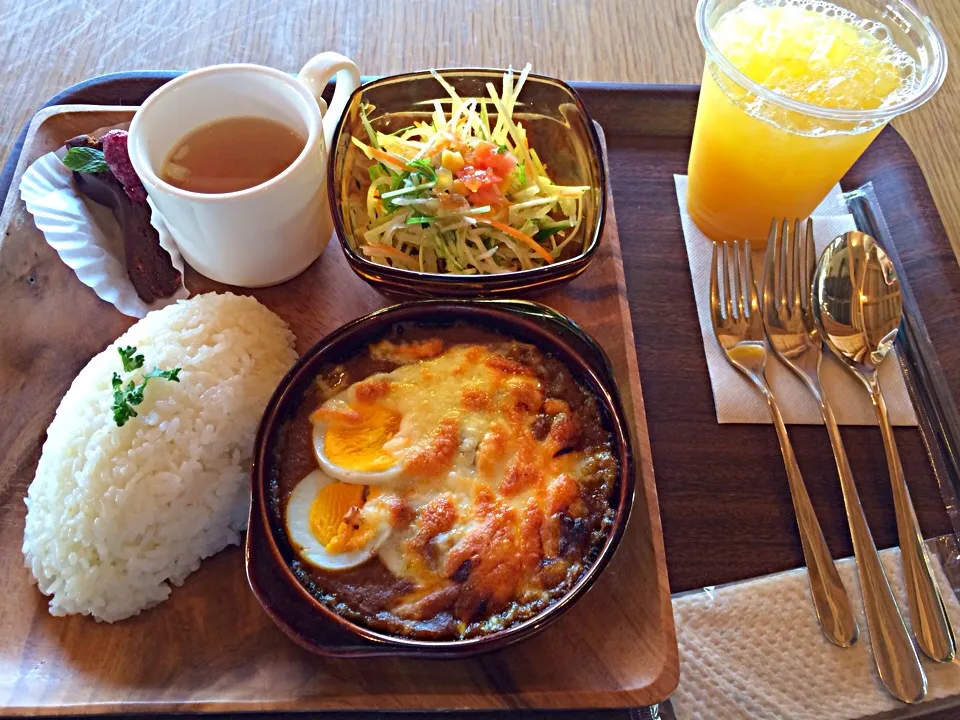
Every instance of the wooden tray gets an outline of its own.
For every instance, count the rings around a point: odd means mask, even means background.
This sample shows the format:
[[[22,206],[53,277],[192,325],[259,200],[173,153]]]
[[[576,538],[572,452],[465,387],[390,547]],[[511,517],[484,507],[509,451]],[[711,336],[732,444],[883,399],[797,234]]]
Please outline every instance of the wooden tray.
[[[106,626],[84,617],[52,618],[22,564],[23,495],[32,476],[44,432],[63,393],[80,367],[132,323],[79,282],[44,241],[19,198],[11,192],[0,225],[8,229],[0,249],[0,314],[0,368],[3,463],[0,482],[5,500],[0,509],[0,567],[4,568],[0,653],[0,701],[22,712],[149,710],[198,709],[224,711],[275,709],[389,708],[605,707],[646,705],[666,699],[678,682],[678,660],[649,448],[614,212],[611,204],[603,240],[594,261],[581,278],[538,299],[571,316],[593,334],[609,354],[634,428],[638,473],[637,497],[629,526],[614,559],[590,592],[548,630],[517,646],[479,659],[437,662],[397,659],[329,660],[308,655],[290,642],[267,618],[246,586],[240,549],[230,549],[208,561],[162,605],[128,621]],[[333,243],[306,273],[283,285],[251,292],[290,323],[302,352],[342,323],[390,303],[351,273],[337,243]],[[31,125],[17,171],[78,133],[130,120],[131,109],[96,106],[57,106],[40,111]],[[188,270],[186,284],[193,293],[228,289]]]
[[[677,592],[797,567],[802,557],[775,436],[769,426],[717,426],[703,352],[674,190],[673,173],[685,173],[698,93],[696,86],[574,84],[592,115],[605,129],[611,181],[643,388],[672,591]],[[960,386],[960,272],[923,176],[909,148],[895,131],[887,128],[843,181],[847,189],[872,180],[954,396]],[[828,542],[836,558],[853,554],[825,431],[816,427],[794,427],[789,430]],[[848,452],[874,536],[880,548],[896,545],[895,523],[881,440],[873,428],[843,428]],[[0,393],[27,384],[34,355],[68,352],[77,345],[70,332],[62,349],[44,331],[42,314],[29,314],[27,279],[34,261],[27,257],[17,271],[24,287],[19,305],[26,319],[8,331],[0,324],[2,338],[27,333],[26,351],[13,358],[0,343]],[[928,537],[950,532],[948,520],[917,429],[897,429],[898,440],[922,528]],[[136,104],[178,73],[161,71],[113,74],[85,82],[59,93],[50,103]],[[0,483],[0,507],[17,504],[38,457],[15,449],[37,442],[46,420],[29,426],[15,415],[0,427],[0,477],[20,477],[9,488]],[[205,671],[210,656],[185,653],[178,661],[185,672],[201,672],[213,683],[228,670],[219,655]],[[14,660],[0,659],[0,685],[7,674],[44,673],[41,657],[23,661],[18,654]],[[240,619],[219,637],[225,658],[234,646],[250,639]],[[5,194],[17,166],[18,144],[0,178],[0,198]],[[255,698],[267,679],[252,670],[246,677],[249,698]],[[9,574],[22,572],[17,554],[0,555],[0,567]],[[52,408],[66,384],[60,390],[29,399],[28,416],[34,403]],[[100,676],[90,662],[66,657],[92,682]],[[39,636],[61,632],[56,620],[37,618]],[[192,619],[190,608],[170,615],[170,632]],[[172,679],[167,663],[150,683],[161,689]],[[206,564],[240,566],[239,559],[223,553]],[[69,379],[83,365],[85,358],[70,360],[64,371]],[[203,629],[198,642],[207,642],[222,624]],[[189,584],[181,591],[199,599],[205,590]],[[27,639],[20,632],[11,642],[19,654]],[[507,683],[494,666],[487,665],[488,676]],[[297,667],[285,654],[278,661],[295,673]],[[191,582],[222,571],[206,567]],[[72,701],[87,703],[91,693],[83,693]],[[117,680],[115,694],[124,694],[123,681]],[[6,612],[0,614],[0,628],[7,629]],[[306,673],[299,678],[304,686],[313,679]],[[239,582],[226,590],[243,591]],[[191,707],[218,709],[211,703]]]

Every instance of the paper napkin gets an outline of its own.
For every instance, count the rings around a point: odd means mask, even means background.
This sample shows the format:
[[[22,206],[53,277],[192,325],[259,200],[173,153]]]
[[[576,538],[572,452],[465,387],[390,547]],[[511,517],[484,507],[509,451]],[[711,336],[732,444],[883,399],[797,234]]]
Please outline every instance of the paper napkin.
[[[839,649],[822,637],[810,598],[807,570],[799,569],[674,598],[673,603],[680,654],[681,683],[670,700],[677,720],[713,718],[728,720],[838,720],[868,717],[906,707],[885,690],[875,669],[853,558],[837,561],[838,570],[855,608],[861,633],[854,647]],[[922,660],[928,679],[927,701],[960,695],[960,660],[944,665]],[[890,584],[909,626],[899,551],[895,548],[879,553]],[[953,627],[960,627],[960,606],[935,556],[931,557]]]
[[[709,311],[709,286],[713,244],[697,227],[686,211],[687,176],[674,175],[684,237],[692,278],[704,349],[719,423],[771,423],[765,400],[751,383],[728,363],[714,335]],[[862,384],[825,348],[822,381],[838,423],[842,425],[875,425],[876,420],[870,399]],[[810,392],[792,372],[771,353],[768,357],[766,375],[787,424],[823,424],[819,407]],[[838,235],[856,228],[838,184],[813,214],[815,243],[818,254]],[[892,423],[896,425],[918,425],[897,359],[891,356],[880,365],[879,378]],[[754,252],[754,278],[762,278],[763,252]]]
[[[65,152],[62,148],[36,159],[25,171],[20,184],[21,197],[47,242],[76,274],[79,280],[90,288],[103,300],[113,305],[122,313],[131,317],[142,318],[150,311],[173,303],[190,295],[184,284],[172,295],[148,304],[139,297],[126,271],[122,232],[111,211],[88,198],[77,190],[72,180],[72,174],[59,159]],[[178,248],[164,225],[160,224],[151,202],[152,217],[151,222],[158,231],[161,247],[170,255],[173,266],[183,275],[184,267]],[[90,133],[98,136],[113,128],[101,128]],[[126,129],[128,122],[114,127]]]

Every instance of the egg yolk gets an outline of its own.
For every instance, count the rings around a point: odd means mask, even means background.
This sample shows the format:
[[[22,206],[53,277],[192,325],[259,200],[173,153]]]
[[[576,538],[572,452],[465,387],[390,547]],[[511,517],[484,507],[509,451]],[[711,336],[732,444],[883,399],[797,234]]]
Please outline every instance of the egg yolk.
[[[336,537],[346,514],[353,507],[361,507],[364,502],[363,494],[365,486],[332,481],[319,492],[311,505],[309,516],[309,523],[311,531],[320,543],[325,546]]]
[[[355,409],[361,418],[354,422],[334,422],[329,425],[326,431],[324,443],[324,450],[327,457],[332,463],[347,470],[364,471],[382,471],[396,464],[396,457],[383,450],[383,445],[399,431],[401,416],[390,409],[375,405],[361,405]]]

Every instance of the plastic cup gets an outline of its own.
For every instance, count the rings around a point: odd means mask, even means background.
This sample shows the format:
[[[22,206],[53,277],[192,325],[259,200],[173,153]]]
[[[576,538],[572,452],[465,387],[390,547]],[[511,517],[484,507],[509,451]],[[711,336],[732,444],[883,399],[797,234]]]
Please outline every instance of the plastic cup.
[[[697,226],[715,242],[745,238],[764,243],[773,217],[807,218],[891,118],[920,106],[935,94],[946,76],[947,58],[943,39],[927,18],[910,3],[899,0],[836,0],[833,4],[884,26],[893,42],[912,56],[916,64],[918,81],[910,94],[895,104],[874,109],[854,110],[823,107],[793,100],[761,86],[739,71],[718,49],[711,34],[719,18],[747,0],[700,0],[697,9],[697,29],[707,54],[690,158],[687,209]]]

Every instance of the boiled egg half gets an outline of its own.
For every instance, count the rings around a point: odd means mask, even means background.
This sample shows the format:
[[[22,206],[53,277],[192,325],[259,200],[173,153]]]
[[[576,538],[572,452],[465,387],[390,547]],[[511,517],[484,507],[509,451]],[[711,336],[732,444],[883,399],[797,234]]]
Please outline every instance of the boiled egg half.
[[[314,451],[318,464],[328,475],[345,483],[368,485],[385,485],[396,481],[402,473],[402,464],[385,446],[399,432],[402,415],[395,409],[384,403],[347,402],[354,388],[350,388],[340,396],[328,402],[312,417]]]
[[[307,562],[322,569],[336,571],[357,567],[371,558],[391,534],[390,516],[384,505],[376,500],[376,491],[363,485],[339,482],[321,470],[315,470],[302,479],[290,494],[286,508],[286,520],[287,536],[299,556]]]

